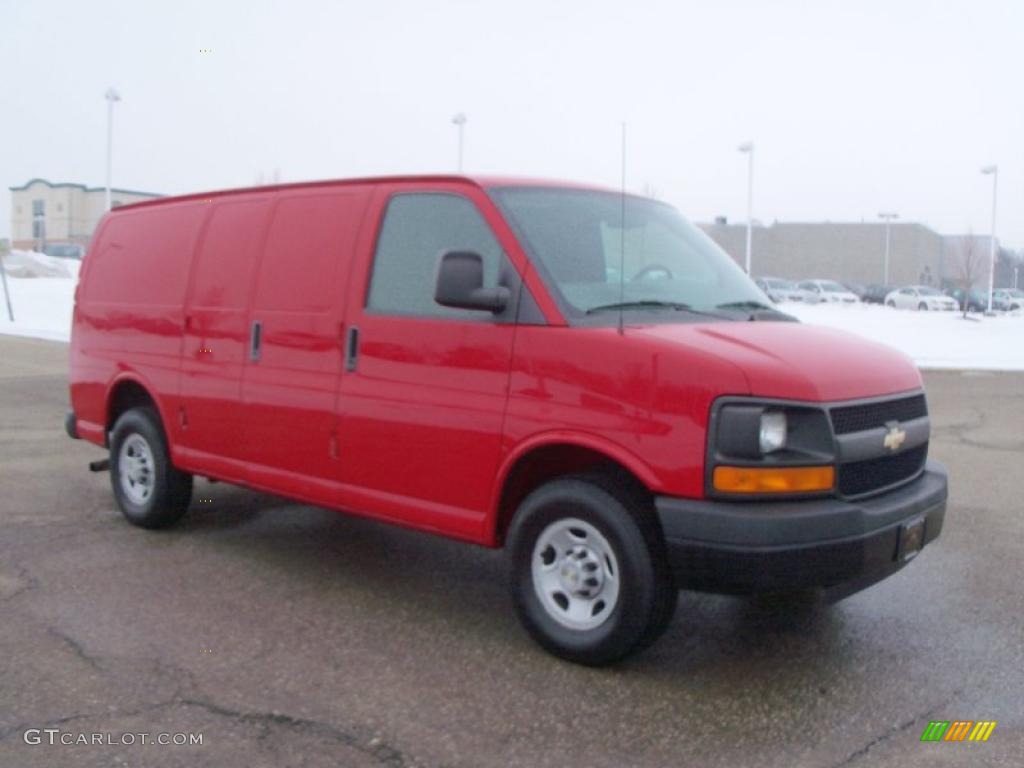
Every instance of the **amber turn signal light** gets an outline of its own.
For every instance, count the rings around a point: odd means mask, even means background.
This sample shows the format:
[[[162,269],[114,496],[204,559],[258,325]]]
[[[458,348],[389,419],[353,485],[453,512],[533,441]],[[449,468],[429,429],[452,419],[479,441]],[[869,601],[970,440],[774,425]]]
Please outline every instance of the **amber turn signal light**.
[[[834,484],[835,471],[833,466],[788,467],[748,467],[720,466],[715,468],[713,475],[713,484],[716,491],[732,493],[757,494],[816,492],[831,490]]]

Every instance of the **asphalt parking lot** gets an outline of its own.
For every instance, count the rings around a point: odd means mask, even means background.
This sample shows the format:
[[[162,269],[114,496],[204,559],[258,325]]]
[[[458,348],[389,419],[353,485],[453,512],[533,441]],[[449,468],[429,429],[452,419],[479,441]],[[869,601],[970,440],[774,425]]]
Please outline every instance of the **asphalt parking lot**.
[[[130,526],[115,509],[107,476],[86,469],[102,452],[66,437],[61,424],[67,401],[66,345],[0,336],[0,766],[609,766],[850,766],[1021,765],[1024,744],[1024,375],[947,372],[926,374],[934,428],[931,454],[950,469],[951,501],[942,537],[898,575],[834,606],[757,601],[684,593],[669,633],[652,649],[617,667],[595,671],[561,662],[540,651],[518,626],[506,596],[502,555],[220,484],[197,482],[192,511],[181,526],[153,534]],[[25,744],[25,730],[57,727],[63,733],[202,733],[202,746]],[[994,720],[999,722],[987,744],[920,742],[929,720]]]

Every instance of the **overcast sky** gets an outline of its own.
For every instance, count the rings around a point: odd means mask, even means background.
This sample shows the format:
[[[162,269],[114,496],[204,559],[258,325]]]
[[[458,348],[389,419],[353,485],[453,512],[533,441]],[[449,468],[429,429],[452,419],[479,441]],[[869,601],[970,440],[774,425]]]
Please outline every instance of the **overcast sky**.
[[[106,108],[102,93],[113,84],[122,94],[115,113],[114,186],[171,194],[247,185],[278,170],[284,180],[455,170],[457,144],[453,113],[466,112],[466,171],[576,179],[618,186],[620,122],[628,122],[628,187],[635,192],[651,189],[695,220],[745,217],[746,164],[736,145],[751,138],[756,144],[755,217],[764,221],[871,220],[888,208],[947,233],[990,230],[991,178],[979,175],[981,165],[999,163],[999,237],[1009,247],[1024,247],[1024,3],[1019,0],[795,1],[616,2],[380,0],[121,3],[0,0],[0,236],[10,235],[8,187],[35,177],[100,186],[104,183]]]

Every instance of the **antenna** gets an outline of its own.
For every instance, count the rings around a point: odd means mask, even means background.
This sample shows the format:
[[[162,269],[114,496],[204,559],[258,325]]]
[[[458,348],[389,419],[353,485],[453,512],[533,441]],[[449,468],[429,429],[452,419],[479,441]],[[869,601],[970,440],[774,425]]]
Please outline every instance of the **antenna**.
[[[618,333],[623,336],[624,331],[623,324],[624,304],[624,262],[625,238],[626,182],[626,123],[622,121],[621,128],[621,193],[620,230],[620,285]]]

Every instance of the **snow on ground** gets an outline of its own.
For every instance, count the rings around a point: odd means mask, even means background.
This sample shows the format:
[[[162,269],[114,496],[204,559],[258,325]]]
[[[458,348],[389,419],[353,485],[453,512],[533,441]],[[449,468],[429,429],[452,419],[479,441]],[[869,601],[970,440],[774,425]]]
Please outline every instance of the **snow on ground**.
[[[1024,370],[1024,316],[1020,313],[990,317],[973,316],[965,321],[960,313],[944,313],[897,310],[877,305],[836,306],[787,303],[779,307],[806,323],[839,328],[900,349],[924,369]],[[35,264],[38,272],[53,268],[51,261],[59,262],[56,266],[67,270],[69,277],[8,277],[16,323],[10,324],[4,304],[0,303],[0,333],[20,335],[63,341],[69,341],[73,297],[80,261],[57,259],[34,253],[28,257],[20,256],[18,263],[22,266]],[[5,266],[12,263],[7,256]]]
[[[787,303],[779,308],[806,323],[838,328],[899,349],[909,356],[923,369],[1024,370],[1024,316],[1020,312],[989,317],[973,314],[964,319],[962,312],[932,312],[895,309],[875,304],[840,305]]]
[[[10,322],[4,297],[0,294],[0,334],[10,334],[62,341],[69,341],[74,291],[81,262],[70,259],[60,259],[33,252],[13,251],[3,259],[15,322]],[[40,274],[54,271],[65,273],[63,277],[51,276],[17,277],[12,274]]]

